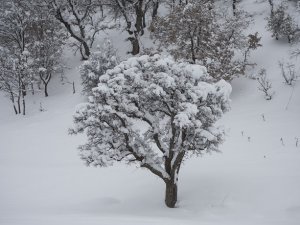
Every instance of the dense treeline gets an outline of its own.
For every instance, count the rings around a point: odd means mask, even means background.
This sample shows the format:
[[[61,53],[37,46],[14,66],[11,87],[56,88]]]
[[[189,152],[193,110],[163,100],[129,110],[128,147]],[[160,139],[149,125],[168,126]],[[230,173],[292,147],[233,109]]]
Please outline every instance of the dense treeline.
[[[46,97],[50,94],[48,90],[48,85],[54,75],[62,72],[61,56],[66,43],[80,53],[82,60],[88,60],[99,56],[99,52],[105,53],[105,49],[98,49],[96,54],[91,53],[98,34],[108,29],[122,29],[128,34],[127,39],[131,44],[132,48],[127,52],[132,55],[145,54],[150,54],[154,52],[168,52],[177,60],[183,60],[193,64],[198,64],[206,66],[210,74],[215,80],[223,79],[230,80],[234,77],[245,73],[247,66],[255,64],[248,61],[250,52],[261,46],[259,33],[248,34],[244,31],[251,23],[251,15],[247,14],[239,5],[240,1],[230,0],[225,13],[222,1],[214,0],[165,0],[161,1],[155,0],[62,0],[5,0],[0,7],[0,90],[4,92],[11,101],[16,114],[25,114],[26,108],[25,99],[28,94],[42,91]],[[273,1],[269,0],[271,12],[268,21],[268,28],[276,39],[286,37],[290,43],[298,39],[298,27],[294,20],[286,11],[285,5],[274,5]],[[157,49],[143,49],[141,43],[141,37],[149,31]],[[95,78],[86,72],[82,76],[83,83],[90,84],[90,91],[85,89],[85,93],[90,93],[91,88],[96,86],[100,73]],[[110,56],[113,62],[106,62],[109,66],[102,67],[108,69],[116,65],[115,57]],[[89,81],[90,77],[95,81]]]

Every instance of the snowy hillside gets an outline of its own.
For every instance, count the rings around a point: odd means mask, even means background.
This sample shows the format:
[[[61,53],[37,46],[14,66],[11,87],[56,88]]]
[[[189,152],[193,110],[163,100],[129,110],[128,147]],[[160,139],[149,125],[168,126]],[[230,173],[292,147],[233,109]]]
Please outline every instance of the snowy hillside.
[[[274,40],[265,28],[269,7],[267,1],[245,0],[241,4],[246,10],[254,15],[254,25],[248,28],[253,32],[258,31],[262,39],[262,46],[250,56],[252,61],[257,63],[256,69],[248,71],[250,76],[265,67],[275,93],[271,101],[264,100],[264,94],[258,90],[258,82],[250,78],[243,77],[232,80],[231,110],[218,122],[226,128],[226,142],[220,146],[221,153],[205,154],[201,157],[187,160],[182,167],[179,179],[179,196],[177,208],[171,209],[164,206],[164,183],[151,174],[147,170],[121,164],[107,168],[86,167],[79,156],[77,147],[85,142],[85,135],[69,136],[68,130],[72,125],[72,118],[76,105],[86,100],[81,94],[79,67],[82,61],[67,50],[64,57],[65,64],[70,68],[65,71],[66,80],[62,86],[60,77],[55,77],[49,85],[49,98],[41,98],[42,93],[27,99],[28,111],[26,116],[13,115],[11,104],[7,98],[0,96],[0,225],[144,225],[148,224],[181,225],[199,224],[208,225],[300,225],[300,80],[293,86],[285,85],[277,61],[289,58],[290,46],[287,42]],[[122,49],[120,55],[124,54],[126,45],[120,40],[120,33],[114,33],[113,43],[117,49]],[[72,84],[74,80],[77,92],[72,94]]]

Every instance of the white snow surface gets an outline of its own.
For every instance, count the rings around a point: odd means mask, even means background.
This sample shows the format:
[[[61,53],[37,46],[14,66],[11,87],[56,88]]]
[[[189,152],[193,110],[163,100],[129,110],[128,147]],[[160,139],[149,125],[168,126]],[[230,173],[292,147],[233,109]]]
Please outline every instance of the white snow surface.
[[[274,41],[266,30],[264,19],[269,11],[267,1],[244,0],[243,4],[251,13],[255,13],[255,27],[249,29],[253,32],[258,31],[262,37],[263,46],[252,55],[251,60],[258,64],[256,70],[264,66],[276,93],[271,101],[266,101],[257,88],[257,82],[248,78],[239,78],[232,81],[231,109],[218,124],[226,127],[227,133],[226,141],[220,148],[221,152],[187,160],[183,165],[179,178],[179,196],[178,207],[174,209],[166,208],[164,204],[164,183],[146,170],[120,164],[110,168],[96,168],[86,167],[79,157],[76,148],[85,141],[85,136],[69,136],[67,131],[72,125],[72,116],[75,110],[75,106],[85,100],[80,94],[78,66],[82,63],[71,54],[66,54],[65,61],[71,69],[65,73],[70,82],[75,81],[77,93],[73,96],[71,84],[60,85],[58,78],[50,83],[48,99],[37,96],[28,98],[28,109],[26,117],[14,115],[9,100],[0,95],[0,225],[145,225],[149,224],[164,225],[188,225],[192,224],[213,225],[300,225],[300,82],[299,80],[293,88],[284,84],[277,63],[282,58],[288,59],[289,46],[286,41]],[[296,138],[299,138],[298,148],[296,146]],[[45,111],[40,111],[41,106]]]

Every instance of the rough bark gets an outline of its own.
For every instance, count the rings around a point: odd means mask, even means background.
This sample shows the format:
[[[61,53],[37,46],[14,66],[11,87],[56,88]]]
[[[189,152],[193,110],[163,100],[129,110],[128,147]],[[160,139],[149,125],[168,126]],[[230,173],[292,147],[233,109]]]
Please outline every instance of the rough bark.
[[[139,40],[135,37],[131,37],[127,39],[131,42],[132,46],[132,51],[130,53],[133,55],[135,55],[139,54],[140,50]]]
[[[47,91],[48,84],[46,82],[44,85],[44,91],[45,97],[46,97],[50,96],[48,94],[48,89]]]
[[[171,180],[166,182],[165,199],[165,203],[167,207],[172,208],[174,208],[176,204],[177,200],[177,195],[178,191],[177,184],[173,181],[175,180]]]

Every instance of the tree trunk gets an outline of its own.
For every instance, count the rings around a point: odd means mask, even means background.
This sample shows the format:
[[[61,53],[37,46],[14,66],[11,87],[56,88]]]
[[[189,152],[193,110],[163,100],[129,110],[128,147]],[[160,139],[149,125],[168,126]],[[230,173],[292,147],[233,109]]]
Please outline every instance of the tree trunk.
[[[139,54],[140,50],[139,41],[138,39],[134,37],[131,37],[127,39],[131,42],[132,46],[132,51],[130,52],[132,55],[136,55]]]
[[[44,83],[44,91],[45,97],[48,97],[48,89],[47,91],[48,84],[46,83]]]
[[[274,7],[273,0],[268,0],[269,4],[270,4],[271,12],[271,16],[275,15],[274,14]]]
[[[152,3],[154,4],[153,7],[152,16],[152,20],[153,20],[157,17],[159,5],[159,1]]]
[[[13,94],[11,90],[10,95],[12,96],[10,98],[12,102],[14,111],[16,115],[18,114],[17,107],[16,109],[15,103],[15,99]]]
[[[18,112],[18,114],[21,114],[21,110],[20,101],[20,92],[17,100]]]
[[[236,0],[234,0],[232,2],[233,14],[235,17],[236,13]]]
[[[80,51],[82,56],[83,61],[84,60],[88,60],[88,59],[90,55],[90,49],[87,43],[84,41],[83,43],[82,41],[83,51]]]
[[[16,115],[18,114],[18,112],[14,103],[13,104],[13,108]]]
[[[23,115],[25,115],[25,100],[24,96],[22,96],[22,100],[23,108]]]
[[[174,208],[177,201],[177,194],[178,190],[177,185],[174,181],[175,180],[170,180],[172,181],[166,181],[166,185],[165,198],[165,204],[170,208]]]
[[[32,82],[30,85],[31,85],[31,92],[33,96],[35,94],[34,90],[34,86]]]
[[[76,92],[75,87],[75,82],[73,80],[72,84],[73,90],[73,94],[77,93]]]

